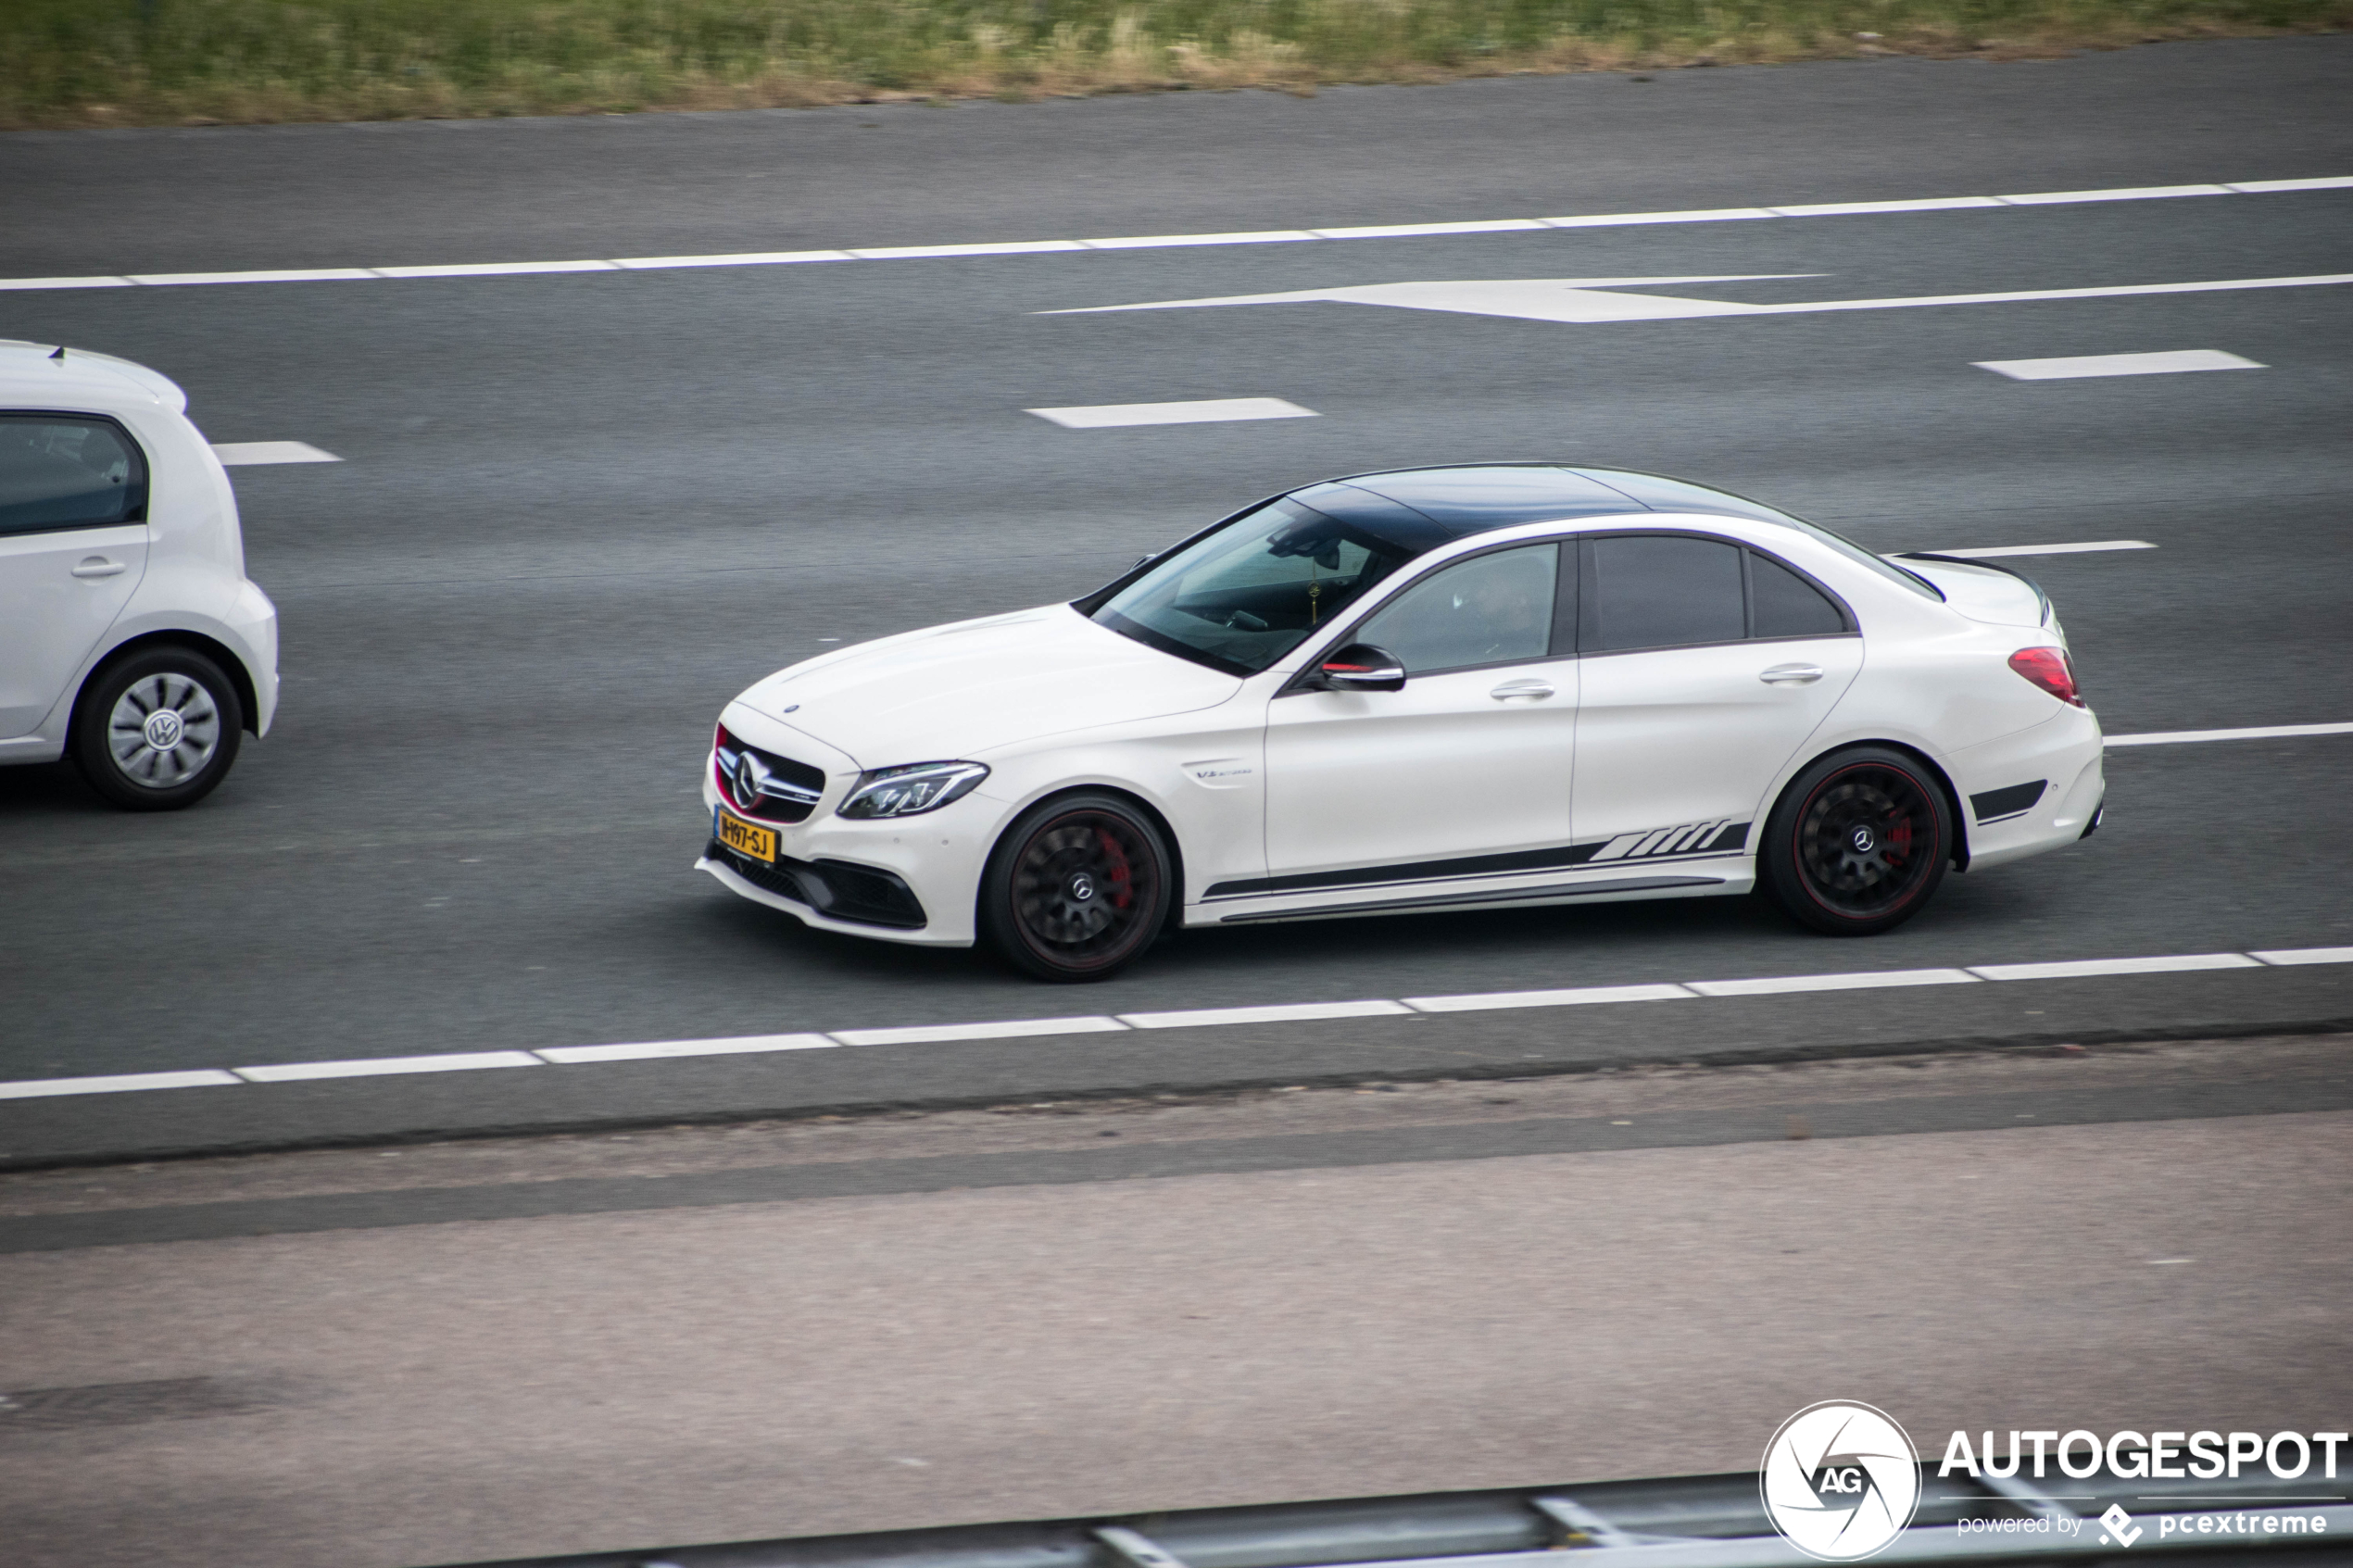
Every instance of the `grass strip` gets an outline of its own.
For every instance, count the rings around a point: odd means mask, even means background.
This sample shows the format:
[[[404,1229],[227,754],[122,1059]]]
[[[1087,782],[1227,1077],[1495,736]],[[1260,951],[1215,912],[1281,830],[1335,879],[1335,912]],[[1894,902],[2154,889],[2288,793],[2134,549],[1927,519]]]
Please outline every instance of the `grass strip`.
[[[1877,55],[2023,58],[2177,38],[2341,31],[2353,23],[2353,0],[0,0],[0,127],[340,120],[771,107],[988,96],[1004,99],[1191,88],[1271,87],[1305,93],[1323,83],[1428,82],[1466,76],[1656,69]]]

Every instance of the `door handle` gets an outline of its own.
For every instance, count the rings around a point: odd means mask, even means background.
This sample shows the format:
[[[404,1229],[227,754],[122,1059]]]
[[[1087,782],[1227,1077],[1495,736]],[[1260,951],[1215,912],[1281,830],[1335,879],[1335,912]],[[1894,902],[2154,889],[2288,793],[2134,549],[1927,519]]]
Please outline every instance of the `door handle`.
[[[100,556],[93,556],[84,558],[70,570],[70,574],[79,579],[98,579],[118,575],[128,570],[124,564]]]
[[[1540,679],[1523,679],[1502,684],[1490,692],[1491,697],[1501,702],[1520,699],[1534,701],[1547,699],[1554,695],[1554,687]]]
[[[1773,684],[1806,684],[1820,680],[1824,672],[1819,667],[1808,664],[1790,663],[1768,668],[1759,674],[1760,681]]]

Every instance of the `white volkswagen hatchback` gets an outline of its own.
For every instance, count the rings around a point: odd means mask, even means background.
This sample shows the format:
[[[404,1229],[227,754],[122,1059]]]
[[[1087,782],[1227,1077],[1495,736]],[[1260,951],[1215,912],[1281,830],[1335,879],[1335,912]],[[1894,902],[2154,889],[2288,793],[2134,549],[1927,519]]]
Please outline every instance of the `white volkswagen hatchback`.
[[[1919,911],[1948,868],[1986,868],[2087,836],[2103,809],[2102,733],[2078,693],[2063,633],[2042,590],[2009,570],[1930,556],[1882,558],[1827,530],[1730,494],[1645,472],[1497,463],[1377,473],[1308,486],[1236,513],[1081,600],[893,636],[795,664],[751,686],[724,709],[703,783],[713,836],[698,865],[734,891],[829,931],[943,947],[984,942],[1015,965],[1051,981],[1102,978],[1174,926],[1743,893],[1758,887],[1797,920],[1830,934],[1882,932]]]
[[[124,359],[60,347],[0,340],[0,764],[49,762],[69,756],[100,796],[127,809],[185,808],[216,788],[237,756],[241,733],[267,734],[278,695],[276,611],[261,590],[245,578],[237,504],[220,462],[185,414],[186,395],[167,377]]]

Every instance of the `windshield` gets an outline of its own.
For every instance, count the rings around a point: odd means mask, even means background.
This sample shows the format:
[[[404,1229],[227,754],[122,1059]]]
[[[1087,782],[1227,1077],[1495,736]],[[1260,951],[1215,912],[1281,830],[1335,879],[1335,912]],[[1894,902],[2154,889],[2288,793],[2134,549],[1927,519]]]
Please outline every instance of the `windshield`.
[[[1091,613],[1095,622],[1161,649],[1235,674],[1264,671],[1412,557],[1404,549],[1287,497],[1270,504],[1162,561]]]

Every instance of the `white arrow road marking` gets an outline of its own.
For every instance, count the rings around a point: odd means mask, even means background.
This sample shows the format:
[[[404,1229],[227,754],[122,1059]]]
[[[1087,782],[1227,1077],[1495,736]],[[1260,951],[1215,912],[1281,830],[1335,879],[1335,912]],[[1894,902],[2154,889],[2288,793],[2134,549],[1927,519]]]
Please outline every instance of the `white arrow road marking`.
[[[2254,279],[1768,304],[1714,301],[1665,295],[1618,294],[1611,289],[1819,274],[1730,276],[1714,278],[1577,279],[1415,282],[1273,294],[1155,302],[1039,312],[1048,315],[1313,302],[1350,303],[1559,322],[1586,323],[1730,316],[1743,317],[2238,291],[2353,283],[2353,273]]]
[[[1047,311],[1041,315],[1107,313],[1139,310],[1320,302],[1365,304],[1553,321],[1582,322],[1745,313],[1768,307],[1750,305],[1604,292],[1611,289],[1821,276],[1817,274],[1692,275],[1688,276],[1403,282]]]

